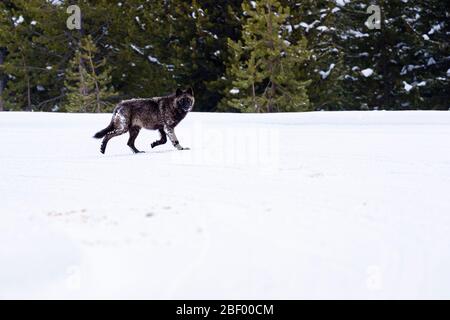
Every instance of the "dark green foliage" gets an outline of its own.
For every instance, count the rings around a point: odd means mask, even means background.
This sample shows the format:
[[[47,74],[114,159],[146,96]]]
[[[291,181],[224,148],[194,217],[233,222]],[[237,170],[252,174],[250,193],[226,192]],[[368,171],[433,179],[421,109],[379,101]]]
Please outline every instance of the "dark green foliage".
[[[65,111],[72,112],[110,112],[113,108],[111,101],[115,94],[112,84],[110,73],[112,68],[106,65],[106,59],[98,59],[98,50],[93,41],[91,36],[82,39],[78,49],[75,54],[74,58],[72,59],[66,72],[66,80],[65,85],[67,92],[66,96]]]
[[[346,103],[346,109],[358,109],[367,106],[372,109],[400,110],[413,109],[449,109],[449,77],[446,73],[450,66],[450,54],[448,42],[448,20],[449,12],[444,1],[410,1],[406,3],[400,0],[391,1],[381,0],[376,2],[370,1],[352,1],[341,9],[345,23],[339,30],[344,33],[343,41],[338,42],[345,51],[345,64],[349,67],[346,71],[344,90],[346,94],[351,96],[353,100]],[[382,14],[380,30],[369,30],[364,23],[369,15],[365,12],[369,5],[374,3],[380,5]],[[365,77],[362,70],[373,69],[373,74]]]
[[[36,22],[40,17],[44,16],[50,6],[42,3],[42,1],[34,0],[18,0],[14,1],[5,1],[0,4],[0,47],[4,48],[7,54],[4,60],[0,71],[7,76],[7,85],[2,94],[6,109],[19,110],[34,110],[39,109],[45,105],[45,101],[51,96],[54,97],[58,95],[58,91],[51,83],[55,76],[55,71],[46,68],[53,62],[53,57],[42,43],[42,26]],[[38,9],[42,7],[42,11]]]
[[[171,58],[171,62],[174,66],[174,78],[178,86],[184,87],[192,86],[196,94],[196,109],[204,111],[214,111],[222,96],[222,92],[226,85],[222,78],[226,68],[225,64],[229,55],[227,44],[227,38],[236,39],[240,36],[240,20],[239,20],[241,0],[206,0],[194,1],[169,1],[162,16],[162,27],[166,29],[165,35],[166,41],[165,46],[166,50],[165,55]]]
[[[228,76],[231,80],[231,86],[225,99],[229,108],[243,112],[272,112],[309,110],[309,101],[306,89],[308,82],[301,79],[301,70],[303,64],[310,54],[306,49],[306,38],[297,39],[296,44],[288,41],[288,32],[284,27],[287,19],[290,15],[290,9],[284,7],[276,0],[258,0],[251,4],[245,3],[241,6],[245,14],[242,39],[236,42],[230,39],[228,41],[232,54],[229,65]]]
[[[344,92],[344,86],[345,76],[347,69],[344,63],[345,51],[340,43],[342,33],[345,28],[344,20],[341,12],[337,9],[335,1],[331,0],[305,0],[300,2],[291,0],[285,0],[282,2],[291,7],[291,15],[288,20],[292,38],[306,37],[308,39],[307,48],[310,52],[310,58],[305,64],[304,74],[307,79],[311,80],[311,84],[308,88],[308,94],[314,110],[344,110],[348,104],[349,97]]]
[[[177,0],[157,1],[65,0],[57,2],[38,0],[1,0],[0,5],[0,110],[71,111],[84,111],[88,112],[109,110],[110,106],[83,107],[84,102],[80,101],[77,68],[73,63],[79,59],[81,40],[91,38],[95,51],[95,77],[104,101],[111,105],[124,98],[156,96],[171,92],[177,87],[194,86],[197,111],[267,112],[312,110],[421,109],[449,110],[450,86],[449,11],[446,1],[359,0],[339,1],[343,6],[332,0],[262,0],[254,2],[246,0]],[[69,15],[65,9],[71,4],[80,5],[82,14],[82,30],[68,30],[65,23]],[[371,3],[382,7],[382,26],[380,30],[369,30],[365,24],[369,14],[365,11]],[[272,16],[275,28],[267,28],[269,14],[262,9],[268,2],[277,14]]]

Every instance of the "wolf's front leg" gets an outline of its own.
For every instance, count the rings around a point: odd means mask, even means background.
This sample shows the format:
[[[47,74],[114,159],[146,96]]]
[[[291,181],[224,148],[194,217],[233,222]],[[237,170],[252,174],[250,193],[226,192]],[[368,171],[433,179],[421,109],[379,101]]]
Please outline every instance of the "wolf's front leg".
[[[165,126],[164,130],[175,148],[176,148],[179,150],[189,150],[189,148],[184,148],[180,145],[178,140],[175,134],[174,130],[175,129],[168,126]]]

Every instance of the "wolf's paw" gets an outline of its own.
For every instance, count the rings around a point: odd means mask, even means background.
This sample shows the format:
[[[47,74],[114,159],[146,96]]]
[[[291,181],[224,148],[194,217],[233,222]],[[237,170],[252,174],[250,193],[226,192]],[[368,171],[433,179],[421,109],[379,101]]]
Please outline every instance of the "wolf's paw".
[[[176,147],[174,148],[177,148],[179,150],[190,150],[190,148],[186,147],[182,147],[182,146],[178,144],[174,146]]]

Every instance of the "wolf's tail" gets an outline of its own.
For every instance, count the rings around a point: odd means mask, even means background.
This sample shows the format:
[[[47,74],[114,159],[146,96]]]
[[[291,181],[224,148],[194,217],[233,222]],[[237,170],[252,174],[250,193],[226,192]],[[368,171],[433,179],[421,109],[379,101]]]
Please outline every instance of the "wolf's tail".
[[[104,129],[96,133],[93,137],[97,139],[100,139],[107,135],[106,134],[114,129],[114,124],[112,120],[111,123]]]

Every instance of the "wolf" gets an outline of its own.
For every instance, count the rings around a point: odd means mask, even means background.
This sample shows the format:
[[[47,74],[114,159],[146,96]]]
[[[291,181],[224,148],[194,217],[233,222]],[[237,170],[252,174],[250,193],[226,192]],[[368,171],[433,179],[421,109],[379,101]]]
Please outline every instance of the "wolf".
[[[152,148],[166,143],[168,136],[174,147],[180,150],[190,150],[181,146],[174,130],[176,126],[180,123],[193,108],[195,101],[193,90],[191,87],[186,90],[177,89],[176,92],[166,96],[140,99],[125,100],[119,103],[114,110],[110,124],[104,129],[95,134],[94,138],[99,139],[103,138],[100,150],[104,155],[109,140],[124,133],[129,132],[129,137],[127,145],[131,148],[134,153],[141,153],[135,146],[135,141],[141,129],[158,130],[160,134],[160,139],[151,144]]]

